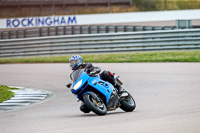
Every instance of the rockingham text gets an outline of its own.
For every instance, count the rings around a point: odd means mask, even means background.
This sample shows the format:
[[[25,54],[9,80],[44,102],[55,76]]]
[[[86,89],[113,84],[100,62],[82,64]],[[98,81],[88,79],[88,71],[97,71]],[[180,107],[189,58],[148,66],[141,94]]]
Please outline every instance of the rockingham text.
[[[6,23],[7,23],[6,27],[9,28],[26,27],[30,27],[47,26],[51,26],[66,25],[77,24],[77,21],[76,16],[70,17],[72,16],[65,17],[67,16],[63,17],[65,16],[60,16],[58,17],[54,16],[52,17],[39,17],[27,18],[23,18],[7,19]]]

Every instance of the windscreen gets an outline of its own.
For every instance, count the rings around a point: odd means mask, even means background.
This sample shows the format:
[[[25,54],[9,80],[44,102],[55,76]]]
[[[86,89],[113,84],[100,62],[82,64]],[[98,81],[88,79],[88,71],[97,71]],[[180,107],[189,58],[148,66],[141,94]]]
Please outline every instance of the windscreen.
[[[71,74],[71,76],[72,82],[75,83],[79,78],[81,74],[84,70],[83,69],[79,69],[75,71]]]

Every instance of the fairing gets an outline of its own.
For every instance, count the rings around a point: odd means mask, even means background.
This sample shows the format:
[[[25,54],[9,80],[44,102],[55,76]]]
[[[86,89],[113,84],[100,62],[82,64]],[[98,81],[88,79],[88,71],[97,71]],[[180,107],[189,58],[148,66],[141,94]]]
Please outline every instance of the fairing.
[[[78,99],[82,100],[82,96],[85,94],[90,92],[90,90],[85,89],[87,88],[92,88],[104,95],[106,99],[106,105],[109,102],[111,95],[114,89],[113,85],[112,84],[102,80],[100,77],[101,76],[90,77],[86,72],[85,73],[83,69],[80,69],[75,71],[71,74],[72,82],[73,86],[72,86],[72,90],[71,90],[73,94],[76,94]],[[74,89],[73,88],[81,79],[82,81],[82,85],[77,89],[76,90]]]

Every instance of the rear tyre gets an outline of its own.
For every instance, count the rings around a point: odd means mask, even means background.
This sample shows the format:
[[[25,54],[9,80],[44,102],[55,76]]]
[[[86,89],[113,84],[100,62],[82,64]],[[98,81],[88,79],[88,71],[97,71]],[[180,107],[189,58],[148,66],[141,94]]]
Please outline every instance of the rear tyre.
[[[104,103],[101,99],[100,97],[99,99],[100,101],[99,102],[96,100],[95,99],[91,94],[88,93],[83,96],[83,100],[87,107],[96,114],[99,115],[105,115],[107,113],[107,109]],[[95,95],[97,94],[92,93]]]
[[[135,101],[129,93],[129,96],[127,98],[120,102],[121,104],[120,108],[125,111],[127,112],[131,112],[136,108],[136,104]]]

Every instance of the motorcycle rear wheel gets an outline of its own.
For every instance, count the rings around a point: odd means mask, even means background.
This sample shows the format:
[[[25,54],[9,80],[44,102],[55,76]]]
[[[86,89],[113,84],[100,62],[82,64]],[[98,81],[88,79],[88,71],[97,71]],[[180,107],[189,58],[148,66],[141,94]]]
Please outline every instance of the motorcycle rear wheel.
[[[127,112],[131,112],[136,108],[136,104],[135,101],[131,95],[129,93],[129,96],[127,98],[120,102],[121,106],[120,107],[121,109]]]
[[[83,100],[87,107],[96,114],[102,116],[100,115],[105,115],[107,113],[107,109],[104,103],[101,99],[102,98],[98,98],[100,99],[100,102],[96,102],[98,101],[94,99],[93,96],[88,93],[83,96]]]

